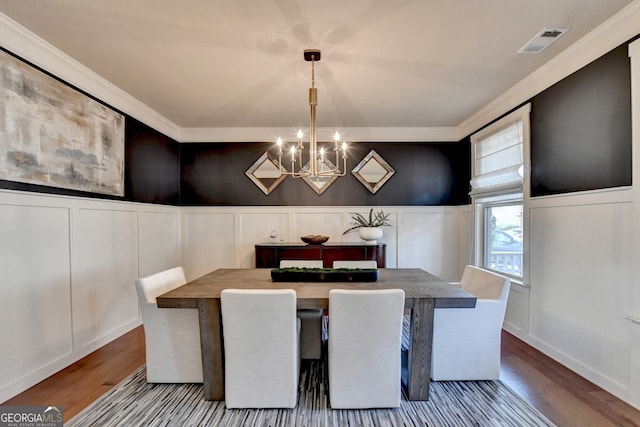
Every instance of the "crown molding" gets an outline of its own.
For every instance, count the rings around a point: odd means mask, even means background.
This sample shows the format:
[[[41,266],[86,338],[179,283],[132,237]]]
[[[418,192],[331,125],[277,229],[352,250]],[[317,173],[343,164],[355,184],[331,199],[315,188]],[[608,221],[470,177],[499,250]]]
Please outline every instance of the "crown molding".
[[[337,129],[346,142],[423,142],[427,141],[450,142],[455,142],[459,141],[457,129],[453,127],[352,127]],[[218,128],[182,128],[178,140],[182,142],[275,142],[280,135],[285,141],[294,141],[296,129],[273,127],[222,127]],[[317,139],[324,141],[332,141],[336,128],[317,128]]]
[[[539,93],[639,34],[640,10],[640,0],[634,0],[633,2],[559,54],[465,120],[457,126],[459,140],[475,132],[512,109],[526,102]]]
[[[180,128],[172,122],[77,61],[0,12],[0,39],[4,48],[55,76],[89,94],[114,108],[135,118],[175,140],[179,135]]]

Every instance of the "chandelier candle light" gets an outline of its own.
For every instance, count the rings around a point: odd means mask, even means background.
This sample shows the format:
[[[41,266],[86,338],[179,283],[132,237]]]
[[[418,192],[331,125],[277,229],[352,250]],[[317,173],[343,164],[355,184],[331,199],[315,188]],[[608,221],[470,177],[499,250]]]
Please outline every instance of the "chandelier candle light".
[[[287,171],[282,165],[283,147],[282,137],[277,139],[278,153],[278,166],[281,173],[285,175],[290,175],[295,178],[308,177],[324,177],[343,176],[346,174],[347,160],[346,143],[343,141],[340,145],[340,134],[336,131],[334,138],[335,166],[330,163],[323,147],[318,150],[316,131],[316,120],[317,90],[314,85],[315,81],[315,72],[314,63],[320,60],[321,56],[320,50],[314,49],[304,50],[304,60],[311,62],[311,87],[309,89],[310,122],[309,145],[309,158],[308,167],[302,163],[302,153],[304,149],[302,141],[303,136],[303,132],[300,128],[297,133],[297,144],[289,147],[291,166],[291,171]],[[342,153],[343,167],[341,171],[338,167],[340,155],[340,149]],[[296,158],[299,164],[299,171],[295,170]]]

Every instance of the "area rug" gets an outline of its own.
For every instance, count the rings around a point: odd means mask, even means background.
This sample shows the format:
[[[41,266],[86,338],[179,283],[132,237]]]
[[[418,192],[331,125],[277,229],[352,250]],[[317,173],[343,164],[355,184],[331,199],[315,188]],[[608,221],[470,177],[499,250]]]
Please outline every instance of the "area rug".
[[[137,426],[321,426],[357,426],[361,427],[386,426],[483,426],[554,426],[551,422],[500,381],[432,382],[429,401],[409,401],[403,396],[400,408],[367,410],[332,410],[329,405],[326,363],[315,361],[303,361],[300,380],[298,406],[293,409],[261,409],[257,410],[227,409],[223,401],[204,401],[202,384],[147,384],[145,367],[143,366],[68,422],[66,426],[132,427]]]

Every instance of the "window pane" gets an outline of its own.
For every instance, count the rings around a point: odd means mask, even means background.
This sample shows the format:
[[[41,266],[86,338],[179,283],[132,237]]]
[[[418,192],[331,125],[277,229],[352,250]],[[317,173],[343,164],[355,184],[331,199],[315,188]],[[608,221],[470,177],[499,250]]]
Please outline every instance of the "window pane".
[[[486,244],[484,266],[488,268],[518,277],[522,277],[523,239],[523,204],[515,204],[513,205],[492,206],[485,209],[487,225],[485,229],[485,240]]]

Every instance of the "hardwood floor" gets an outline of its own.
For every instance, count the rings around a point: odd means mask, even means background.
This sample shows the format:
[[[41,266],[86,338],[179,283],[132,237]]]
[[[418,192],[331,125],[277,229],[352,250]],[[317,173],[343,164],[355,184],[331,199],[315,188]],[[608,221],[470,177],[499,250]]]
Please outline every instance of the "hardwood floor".
[[[503,330],[502,337],[502,350],[501,381],[518,393],[528,402],[559,426],[640,426],[640,412],[632,407],[556,362]]]
[[[64,407],[64,417],[65,423],[83,409],[124,379],[145,362],[144,332],[142,325],[82,359],[2,404],[19,406],[28,405],[44,406],[55,405]]]
[[[558,426],[640,426],[640,412],[549,358],[508,333],[503,332],[503,343],[501,380],[544,414]],[[126,377],[144,362],[144,334],[141,326],[8,401],[2,405],[63,405],[65,422]]]

